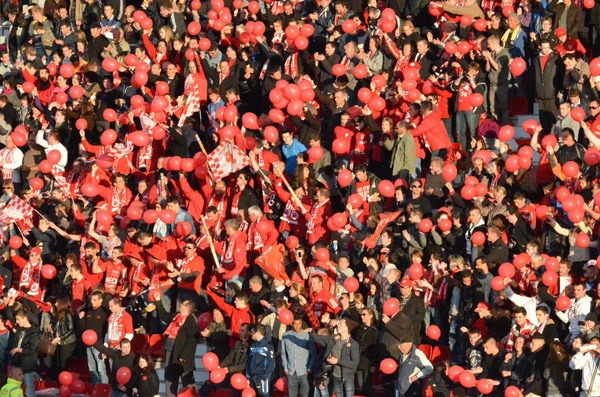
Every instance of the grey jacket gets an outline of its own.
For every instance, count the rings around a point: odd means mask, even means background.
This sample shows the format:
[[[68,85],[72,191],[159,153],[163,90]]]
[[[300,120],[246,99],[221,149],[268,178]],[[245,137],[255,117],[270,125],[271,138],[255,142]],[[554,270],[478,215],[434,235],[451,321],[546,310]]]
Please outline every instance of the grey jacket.
[[[394,140],[385,140],[384,145],[385,149],[392,152],[391,155],[391,161],[392,175],[395,176],[399,174],[402,170],[407,170],[410,176],[414,173],[416,168],[416,147],[413,136],[408,132],[399,137]]]

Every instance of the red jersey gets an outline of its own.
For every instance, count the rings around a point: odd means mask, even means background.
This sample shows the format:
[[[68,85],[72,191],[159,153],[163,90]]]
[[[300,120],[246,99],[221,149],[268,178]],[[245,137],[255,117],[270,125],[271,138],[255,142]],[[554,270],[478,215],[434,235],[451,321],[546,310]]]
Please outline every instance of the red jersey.
[[[140,294],[146,287],[140,282],[147,279],[151,276],[150,268],[144,263],[143,263],[136,267],[132,267],[128,275],[129,285],[129,292],[131,296],[136,296]]]
[[[314,312],[316,316],[320,318],[324,312],[329,312],[335,314],[342,310],[341,309],[337,300],[331,293],[324,288],[323,288],[317,293],[311,292],[310,298],[310,302]]]
[[[42,260],[36,263],[32,263],[19,256],[12,256],[12,259],[15,264],[21,271],[19,283],[19,290],[27,290],[27,295],[36,299],[42,299],[43,295],[43,290],[40,284],[41,282],[41,276]]]
[[[178,284],[179,288],[190,290],[193,290],[199,294],[200,294],[201,290],[201,285],[203,277],[205,270],[204,260],[198,255],[194,255],[193,257],[180,259],[177,262],[177,267],[181,273],[185,274],[197,272],[200,274],[192,281],[186,281],[181,279]]]
[[[104,277],[104,274],[106,270],[106,263],[102,261],[99,257],[94,259],[97,263],[101,271],[98,273],[92,273],[92,269],[93,261],[88,261],[87,259],[83,259],[81,262],[83,276],[93,285],[101,284]]]
[[[229,280],[236,275],[240,275],[244,271],[247,266],[246,249],[247,236],[245,232],[238,231],[233,235],[228,237],[223,249],[222,256],[222,265],[226,272],[222,274],[224,280]]]
[[[118,347],[121,340],[126,337],[132,338],[134,334],[133,323],[131,315],[125,311],[122,307],[121,310],[116,313],[111,313],[107,320],[107,325],[108,323],[106,338],[108,343],[108,347],[113,348]]]
[[[106,292],[114,295],[121,291],[125,279],[127,274],[127,269],[122,262],[116,263],[113,261],[107,261],[106,264],[106,268],[104,286]]]
[[[73,298],[72,303],[72,311],[75,312],[81,305],[87,301],[87,296],[91,293],[92,289],[92,284],[85,278],[83,278],[79,281],[72,280],[72,294]]]

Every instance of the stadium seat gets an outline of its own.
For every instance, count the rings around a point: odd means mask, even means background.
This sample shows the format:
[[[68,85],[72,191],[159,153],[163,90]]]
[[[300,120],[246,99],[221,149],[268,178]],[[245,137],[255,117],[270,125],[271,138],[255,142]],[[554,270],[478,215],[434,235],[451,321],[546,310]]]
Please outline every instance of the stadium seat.
[[[425,355],[428,360],[431,360],[433,347],[430,345],[422,344],[418,346],[418,349],[422,351]]]
[[[436,364],[443,361],[451,359],[450,358],[450,350],[448,346],[434,346],[430,360],[433,364]]]
[[[135,334],[131,342],[132,348],[133,351],[136,356],[139,356],[145,352],[146,352],[148,346],[149,336],[146,334]]]
[[[109,384],[97,384],[93,387],[92,396],[93,397],[110,397],[111,393],[111,389]]]
[[[149,350],[148,351],[151,356],[157,358],[164,359],[164,339],[162,334],[152,334],[149,339],[148,346]]]
[[[233,392],[232,390],[224,389],[219,389],[215,391],[214,397],[231,397],[233,396]]]

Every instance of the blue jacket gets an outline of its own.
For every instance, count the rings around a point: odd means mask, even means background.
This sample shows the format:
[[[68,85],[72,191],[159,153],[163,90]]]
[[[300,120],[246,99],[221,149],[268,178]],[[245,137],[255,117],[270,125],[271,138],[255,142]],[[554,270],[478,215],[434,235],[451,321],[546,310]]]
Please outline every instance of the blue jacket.
[[[273,347],[266,337],[263,337],[262,339],[253,343],[250,348],[247,367],[247,376],[253,380],[256,385],[260,385],[260,381],[264,380],[266,384],[272,375],[275,368],[274,351]]]
[[[286,159],[285,173],[289,176],[293,175],[297,166],[297,158],[298,154],[302,153],[307,151],[307,148],[301,143],[296,139],[294,139],[291,145],[282,144],[282,152]]]
[[[405,357],[401,354],[398,360],[398,387],[400,395],[406,393],[411,386],[410,377],[415,375],[419,381],[428,376],[432,373],[433,367],[431,363],[419,349],[414,344],[409,354]]]
[[[310,338],[309,333],[304,332],[296,333],[292,330],[291,330],[283,334],[281,349],[281,357],[283,369],[292,375],[301,376],[305,375],[307,371],[311,371],[313,367],[316,354],[316,350],[314,342]]]

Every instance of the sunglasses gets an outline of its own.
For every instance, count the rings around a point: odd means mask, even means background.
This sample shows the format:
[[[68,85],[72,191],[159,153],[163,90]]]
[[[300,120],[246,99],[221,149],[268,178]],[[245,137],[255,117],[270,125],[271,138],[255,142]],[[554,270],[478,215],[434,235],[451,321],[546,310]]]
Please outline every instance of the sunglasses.
[[[595,110],[599,108],[596,106],[590,106],[590,109]]]
[[[415,188],[421,188],[421,186],[419,185],[413,185],[409,187],[412,189]]]

